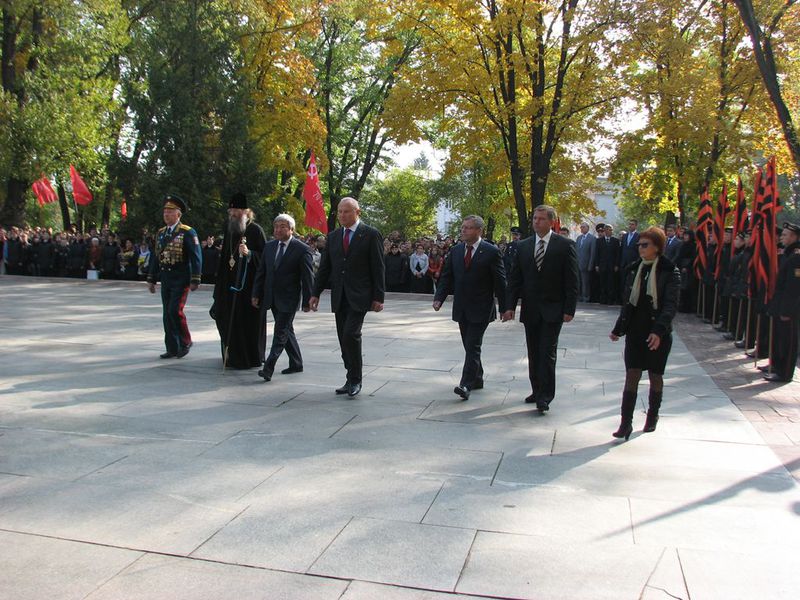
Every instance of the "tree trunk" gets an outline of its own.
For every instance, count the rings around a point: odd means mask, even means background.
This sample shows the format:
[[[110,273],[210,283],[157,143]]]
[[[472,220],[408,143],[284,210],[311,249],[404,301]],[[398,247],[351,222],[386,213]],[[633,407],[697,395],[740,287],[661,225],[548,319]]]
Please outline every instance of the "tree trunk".
[[[744,24],[749,32],[755,56],[765,87],[774,106],[795,166],[795,172],[800,176],[800,142],[793,124],[790,113],[782,96],[772,49],[770,37],[763,32],[755,15],[752,0],[733,0],[739,9]]]
[[[60,209],[62,217],[63,227],[63,231],[68,231],[70,227],[71,223],[67,198],[64,186],[60,179],[57,182],[57,191]]]
[[[25,191],[28,187],[28,182],[14,177],[9,177],[7,184],[7,190],[6,199],[0,214],[0,222],[8,225],[22,227],[25,223]]]

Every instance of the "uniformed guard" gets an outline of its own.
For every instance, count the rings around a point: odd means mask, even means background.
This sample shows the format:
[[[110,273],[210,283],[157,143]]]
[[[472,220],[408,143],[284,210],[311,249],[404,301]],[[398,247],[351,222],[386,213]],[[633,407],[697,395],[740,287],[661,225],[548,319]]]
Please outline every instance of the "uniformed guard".
[[[202,266],[201,247],[197,234],[194,229],[180,222],[182,214],[187,211],[187,204],[178,196],[170,194],[164,198],[163,217],[166,226],[158,230],[156,238],[156,245],[151,262],[151,267],[147,280],[150,293],[155,293],[156,281],[161,281],[161,291],[166,352],[159,356],[163,359],[175,357],[180,359],[188,354],[192,342],[183,310],[189,290],[196,291],[201,279]]]
[[[764,375],[765,379],[775,382],[787,382],[792,381],[798,355],[798,324],[800,320],[800,225],[786,222],[783,227],[781,238],[784,249],[780,266],[774,296],[769,309],[774,319],[774,339],[770,373]]]

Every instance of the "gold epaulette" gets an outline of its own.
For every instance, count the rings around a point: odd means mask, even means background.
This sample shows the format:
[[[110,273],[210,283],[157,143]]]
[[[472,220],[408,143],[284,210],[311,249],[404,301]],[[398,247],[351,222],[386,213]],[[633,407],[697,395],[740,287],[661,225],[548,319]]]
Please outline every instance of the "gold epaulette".
[[[167,228],[167,226],[165,226],[158,229],[157,233],[161,234],[162,233],[166,232]]]
[[[179,226],[180,229],[184,231],[188,231],[192,229],[191,227],[182,223],[180,223]]]

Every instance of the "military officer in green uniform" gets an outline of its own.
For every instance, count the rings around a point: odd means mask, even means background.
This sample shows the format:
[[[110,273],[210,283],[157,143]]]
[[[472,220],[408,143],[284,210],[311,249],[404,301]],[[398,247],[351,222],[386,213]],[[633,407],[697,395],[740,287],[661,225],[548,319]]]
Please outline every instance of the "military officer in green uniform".
[[[800,323],[800,225],[786,222],[783,227],[781,239],[784,248],[777,279],[775,293],[770,306],[770,311],[774,319],[774,336],[771,366],[772,373],[765,374],[765,379],[775,382],[788,382],[792,381],[798,356],[798,323]]]
[[[166,226],[158,230],[156,237],[156,244],[147,281],[150,293],[155,293],[156,282],[160,280],[166,352],[159,356],[163,359],[184,357],[189,352],[192,342],[183,310],[189,290],[193,291],[197,289],[201,279],[202,265],[201,245],[194,229],[180,222],[181,216],[187,209],[186,203],[178,196],[169,194],[164,198],[163,217]]]

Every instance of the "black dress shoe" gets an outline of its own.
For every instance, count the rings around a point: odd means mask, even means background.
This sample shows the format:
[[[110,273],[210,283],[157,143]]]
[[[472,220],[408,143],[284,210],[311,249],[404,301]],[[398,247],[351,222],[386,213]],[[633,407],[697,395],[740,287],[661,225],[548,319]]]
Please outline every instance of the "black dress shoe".
[[[540,414],[544,414],[545,412],[549,411],[549,405],[546,401],[542,400],[538,400],[537,402],[536,400],[536,405],[537,409]]]
[[[470,395],[470,390],[468,387],[461,385],[454,387],[453,392],[459,396],[464,400],[468,400]]]
[[[166,359],[175,357],[176,355],[170,352],[166,352],[160,355],[161,360],[162,359]]]
[[[740,340],[735,342],[735,347],[738,348],[742,349],[745,348],[745,344],[746,345],[744,340]]]
[[[348,394],[352,385],[348,382],[347,382],[341,387],[336,389],[335,392],[337,394]]]
[[[290,374],[303,372],[303,367],[288,367],[290,368],[283,369],[280,373],[285,375]]]
[[[479,390],[484,389],[484,381],[481,379],[471,386],[470,391]]]
[[[764,374],[763,377],[766,380],[772,382],[780,382],[784,383],[792,381],[781,376],[776,373],[772,373],[770,374]]]
[[[770,366],[761,366],[756,368],[763,373],[769,373]]]
[[[176,353],[175,357],[180,359],[181,358],[185,357],[189,352],[189,348],[188,346],[181,349]]]
[[[271,381],[272,372],[263,369],[258,371],[258,376],[263,378],[267,382]]]
[[[351,384],[347,393],[348,397],[352,398],[359,394],[362,389],[362,384],[360,383],[354,383],[352,384]]]
[[[532,404],[536,402],[535,396],[532,394],[525,398],[524,402],[528,404]]]
[[[728,340],[734,340],[735,338],[734,334],[730,333],[727,333],[723,335],[723,339]]]

